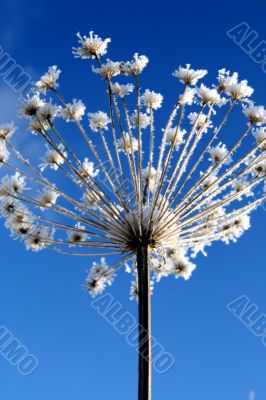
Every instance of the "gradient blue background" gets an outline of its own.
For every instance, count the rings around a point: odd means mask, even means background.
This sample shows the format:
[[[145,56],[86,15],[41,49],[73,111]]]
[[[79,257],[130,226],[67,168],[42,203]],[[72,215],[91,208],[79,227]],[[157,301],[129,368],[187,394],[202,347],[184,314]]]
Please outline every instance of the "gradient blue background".
[[[71,53],[71,46],[76,44],[75,34],[78,30],[84,33],[94,29],[101,37],[112,37],[109,53],[110,58],[127,59],[136,51],[150,57],[150,65],[145,77],[145,86],[167,93],[169,104],[175,99],[176,93],[170,73],[181,64],[189,62],[196,67],[211,70],[214,78],[217,69],[224,67],[236,70],[256,88],[255,100],[265,104],[265,74],[226,34],[227,30],[244,20],[259,33],[261,40],[266,39],[265,24],[266,3],[262,1],[225,1],[217,3],[209,1],[174,2],[169,0],[158,2],[136,0],[132,2],[118,1],[70,2],[56,1],[2,0],[0,4],[0,43],[35,79],[51,65],[56,64],[64,71],[62,82],[65,94],[70,98],[77,96],[84,99],[94,111],[100,101],[100,95],[88,73],[91,64],[74,60]],[[22,245],[9,239],[7,231],[0,225],[0,323],[5,325],[39,358],[39,368],[31,377],[23,377],[0,355],[0,400],[114,400],[135,400],[137,392],[137,354],[90,306],[91,299],[80,289],[91,260],[79,259],[47,253],[33,254],[25,251]],[[154,374],[154,400],[245,400],[250,389],[256,390],[256,400],[266,400],[266,349],[257,338],[227,310],[226,304],[242,294],[247,294],[266,314],[265,225],[265,212],[261,209],[253,217],[253,227],[238,243],[229,247],[222,244],[214,245],[208,252],[208,258],[198,257],[198,268],[189,282],[177,281],[172,279],[164,280],[157,286],[153,300],[153,334],[176,359],[173,369],[165,375]],[[129,276],[121,272],[110,291],[123,305],[124,309],[136,313],[136,304],[129,301]],[[0,80],[0,121],[9,120],[15,113],[16,95]]]

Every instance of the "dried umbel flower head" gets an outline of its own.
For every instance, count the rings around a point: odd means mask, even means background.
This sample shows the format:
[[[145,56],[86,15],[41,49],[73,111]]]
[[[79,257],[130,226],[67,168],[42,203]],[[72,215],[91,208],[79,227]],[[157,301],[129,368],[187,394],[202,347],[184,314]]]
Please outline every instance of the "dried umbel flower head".
[[[53,66],[49,67],[48,72],[43,75],[40,79],[40,80],[36,82],[36,87],[39,92],[44,93],[51,89],[55,89],[59,86],[58,82],[57,82],[60,76],[61,70],[56,67],[58,66]]]
[[[252,131],[253,135],[255,138],[257,144],[261,144],[262,147],[265,151],[266,149],[266,140],[265,142],[266,136],[266,127],[259,127],[261,128],[257,128]]]
[[[9,140],[12,136],[16,130],[17,129],[13,122],[9,123],[8,123],[0,125],[0,141],[2,141]]]
[[[71,122],[80,121],[85,114],[86,107],[82,101],[81,100],[73,99],[73,102],[71,103],[64,104],[64,107],[61,112],[63,119],[67,122]]]
[[[97,74],[98,74],[107,79],[110,79],[115,76],[120,74],[120,63],[118,62],[114,62],[110,60],[108,60],[105,64],[101,64],[101,67],[95,68],[96,67],[92,67],[92,71]]]
[[[256,125],[260,126],[265,124],[266,122],[266,111],[264,107],[262,106],[255,106],[253,102],[250,102],[249,106],[244,108],[243,112],[248,119],[248,122],[253,125]]]
[[[249,99],[254,92],[246,80],[239,81],[238,74],[222,69],[218,72],[217,83],[210,86],[200,82],[207,74],[207,70],[180,66],[173,74],[182,84],[174,105],[162,126],[158,121],[163,121],[163,95],[154,90],[146,89],[139,78],[148,64],[148,57],[136,53],[130,61],[120,62],[104,59],[110,39],[102,39],[90,31],[89,37],[78,34],[79,47],[73,49],[74,57],[94,60],[93,70],[107,83],[102,95],[107,96],[107,108],[97,111],[90,109],[85,119],[86,106],[82,100],[65,100],[64,95],[58,90],[61,71],[55,66],[50,67],[34,86],[32,94],[22,103],[20,113],[34,134],[31,138],[39,152],[40,163],[14,145],[13,136],[16,129],[14,123],[0,124],[0,166],[5,175],[0,184],[0,212],[13,237],[24,242],[26,248],[35,251],[47,250],[79,256],[102,256],[113,255],[117,258],[111,266],[107,258],[94,262],[84,288],[94,296],[102,292],[113,280],[116,271],[123,267],[134,275],[130,298],[138,299],[139,289],[136,268],[136,254],[139,247],[144,245],[148,248],[150,263],[150,275],[157,281],[168,276],[188,280],[197,265],[190,260],[200,252],[206,255],[206,248],[216,241],[236,242],[251,225],[250,215],[265,199],[266,151],[266,111]],[[239,113],[239,123],[234,125],[233,113]],[[64,130],[64,123],[69,123],[69,131]],[[227,142],[226,128],[230,133],[230,141]]]
[[[79,57],[84,59],[91,58],[97,58],[106,54],[107,50],[108,43],[110,43],[111,39],[109,38],[103,40],[92,32],[89,33],[89,37],[85,36],[81,36],[81,34],[77,33],[78,40],[81,46],[76,48],[73,48],[73,53],[75,57],[79,58]]]
[[[180,66],[177,70],[173,72],[173,76],[178,78],[183,84],[188,85],[193,85],[193,86],[197,84],[198,80],[202,79],[207,73],[207,70],[195,70],[191,68],[190,69],[190,64],[187,64],[185,68]]]
[[[39,94],[35,94],[33,95],[28,97],[27,100],[24,101],[21,107],[20,112],[21,117],[30,118],[36,116],[40,108],[45,104],[43,100],[40,98]]]
[[[111,89],[114,96],[118,96],[122,98],[123,98],[128,95],[132,93],[134,89],[134,85],[132,84],[125,84],[127,85],[120,84],[117,82],[113,84],[111,84]]]
[[[100,111],[95,113],[90,113],[88,114],[90,127],[91,127],[92,131],[97,132],[104,130],[108,130],[108,124],[111,122],[107,114],[103,112]]]
[[[144,55],[140,55],[137,53],[135,53],[132,61],[125,62],[121,62],[120,65],[120,70],[123,74],[131,76],[137,76],[142,73],[144,69],[147,65],[149,61],[147,57]]]
[[[7,149],[5,145],[5,144],[0,141],[0,167],[6,162],[8,161],[9,155],[10,154]]]

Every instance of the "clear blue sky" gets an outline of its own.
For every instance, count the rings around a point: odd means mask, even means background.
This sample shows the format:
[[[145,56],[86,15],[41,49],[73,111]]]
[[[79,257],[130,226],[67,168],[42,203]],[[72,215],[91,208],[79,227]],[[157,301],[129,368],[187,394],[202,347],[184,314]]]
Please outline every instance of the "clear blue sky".
[[[211,70],[214,78],[217,70],[223,67],[238,71],[256,89],[255,100],[265,105],[265,91],[266,75],[258,65],[226,35],[226,31],[244,20],[259,34],[260,40],[266,40],[265,21],[266,4],[261,1],[244,2],[227,0],[218,3],[207,1],[174,2],[169,0],[158,2],[136,0],[132,2],[118,1],[70,2],[56,1],[2,0],[0,6],[0,45],[35,78],[46,70],[48,66],[56,64],[64,71],[62,83],[66,96],[82,98],[96,110],[100,101],[98,94],[93,97],[96,86],[89,76],[90,64],[72,59],[71,48],[76,42],[75,35],[78,30],[85,34],[94,29],[101,37],[112,37],[109,56],[114,59],[129,58],[136,51],[150,58],[149,70],[145,75],[145,86],[155,90],[163,91],[172,102],[176,94],[170,73],[181,64],[191,63],[196,67]],[[47,253],[36,254],[25,252],[23,246],[10,240],[7,231],[0,225],[0,324],[6,325],[39,359],[39,369],[29,377],[23,377],[0,355],[0,398],[4,400],[114,400],[135,400],[137,393],[137,353],[90,307],[91,299],[80,289],[91,260],[78,259]],[[214,245],[208,252],[208,258],[198,257],[198,268],[189,283],[172,279],[164,280],[157,286],[153,300],[153,334],[175,358],[175,364],[171,371],[163,375],[154,374],[154,400],[245,400],[250,389],[256,390],[256,400],[266,400],[265,368],[266,364],[266,346],[225,308],[228,303],[243,293],[259,306],[261,313],[266,313],[265,224],[265,212],[261,209],[253,217],[253,227],[238,243],[229,247],[222,244]],[[110,290],[115,299],[123,304],[124,309],[136,314],[136,304],[129,301],[130,277],[121,272]],[[0,120],[8,120],[15,112],[16,96],[0,79]]]

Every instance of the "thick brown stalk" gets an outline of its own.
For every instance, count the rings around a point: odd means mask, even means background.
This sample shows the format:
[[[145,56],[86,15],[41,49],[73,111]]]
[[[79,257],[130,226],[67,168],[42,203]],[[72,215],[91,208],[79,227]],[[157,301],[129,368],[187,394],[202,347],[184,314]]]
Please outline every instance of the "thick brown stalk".
[[[138,282],[139,304],[139,375],[138,400],[151,400],[151,311],[150,288],[150,277],[149,264],[148,245],[140,244],[137,249],[137,260]]]

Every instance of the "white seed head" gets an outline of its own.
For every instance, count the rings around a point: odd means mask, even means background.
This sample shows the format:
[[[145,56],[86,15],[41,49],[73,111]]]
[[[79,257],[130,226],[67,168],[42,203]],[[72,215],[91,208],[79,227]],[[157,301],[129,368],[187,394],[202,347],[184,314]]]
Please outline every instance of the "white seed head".
[[[92,30],[89,34],[89,37],[85,36],[81,36],[81,34],[77,32],[78,42],[79,42],[81,46],[76,48],[74,46],[73,51],[73,53],[75,58],[80,58],[85,59],[90,58],[94,59],[95,57],[99,58],[101,56],[106,54],[107,52],[107,47],[111,40],[110,38],[103,40],[97,35],[95,35]]]
[[[102,130],[108,130],[108,124],[111,122],[109,118],[105,112],[100,111],[95,113],[90,113],[88,114],[90,127],[94,132],[98,132]]]
[[[136,76],[143,72],[144,69],[147,65],[149,61],[147,57],[144,55],[140,55],[139,57],[138,53],[134,53],[133,60],[128,62],[121,62],[120,65],[120,69],[122,74]]]
[[[84,115],[85,113],[86,108],[84,104],[81,100],[78,100],[74,99],[72,103],[68,103],[65,109],[64,107],[61,111],[62,118],[66,120],[66,122],[80,121]]]
[[[59,87],[58,81],[61,71],[57,66],[52,66],[48,68],[48,72],[41,76],[40,80],[35,83],[35,85],[38,91],[42,93],[46,93],[47,91],[51,89],[55,89]]]
[[[12,121],[11,123],[7,123],[0,125],[0,142],[1,140],[5,141],[8,140],[12,137],[14,133],[17,129],[17,128]]]
[[[111,84],[111,88],[113,95],[123,98],[133,92],[134,89],[134,85],[132,84],[128,84],[122,85],[117,82],[113,84]]]
[[[143,105],[146,106],[148,113],[150,110],[151,109],[155,109],[155,110],[161,107],[162,105],[163,97],[160,93],[156,93],[147,89],[146,89],[144,93],[141,97],[141,100]]]
[[[179,68],[173,72],[173,76],[178,78],[179,79],[181,83],[188,85],[196,85],[199,79],[201,79],[206,75],[208,71],[206,70],[195,70],[191,68],[190,69],[190,64],[187,64],[185,68],[179,66]]]

